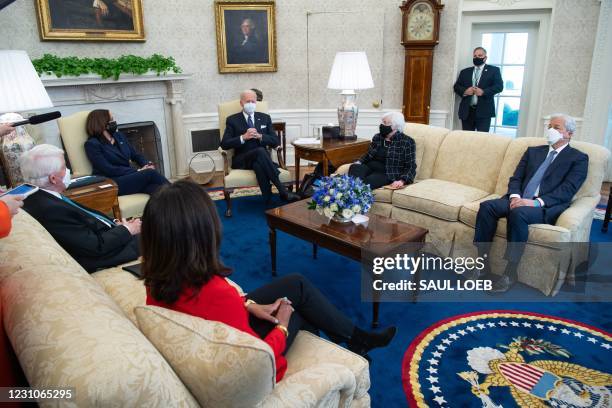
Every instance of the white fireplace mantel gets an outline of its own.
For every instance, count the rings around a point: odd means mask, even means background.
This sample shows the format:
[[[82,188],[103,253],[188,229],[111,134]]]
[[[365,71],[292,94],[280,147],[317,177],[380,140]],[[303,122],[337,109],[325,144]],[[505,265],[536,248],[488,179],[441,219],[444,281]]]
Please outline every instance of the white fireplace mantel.
[[[182,105],[184,100],[184,81],[190,78],[192,74],[178,74],[172,73],[156,75],[155,71],[141,75],[122,74],[117,81],[112,78],[104,79],[97,75],[89,75],[58,77],[51,75],[42,75],[41,79],[55,105],[51,110],[59,110],[66,116],[78,111],[100,108],[110,109],[118,122],[123,123],[150,120],[156,123],[161,134],[166,174],[170,174],[175,178],[184,177],[187,173],[187,146],[184,133]],[[59,143],[59,135],[56,130],[54,135],[46,135],[45,137]]]

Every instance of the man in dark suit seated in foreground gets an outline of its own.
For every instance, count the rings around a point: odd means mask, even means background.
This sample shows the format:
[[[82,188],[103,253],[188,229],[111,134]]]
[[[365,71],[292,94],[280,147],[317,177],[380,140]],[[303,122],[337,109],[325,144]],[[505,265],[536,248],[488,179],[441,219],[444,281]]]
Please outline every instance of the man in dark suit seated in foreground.
[[[65,164],[63,150],[51,145],[45,144],[36,146],[21,156],[21,171],[25,182],[39,186],[40,190],[25,199],[23,208],[40,223],[67,252],[85,269],[89,272],[118,265],[139,258],[138,234],[140,233],[140,220],[123,221],[114,221],[103,214],[74,202],[62,195],[70,181],[70,173]]]
[[[504,275],[493,281],[492,292],[505,292],[517,281],[517,267],[524,250],[524,243],[528,240],[529,224],[554,224],[563,211],[569,207],[573,197],[586,179],[588,167],[588,156],[568,145],[576,128],[575,119],[563,114],[553,114],[546,132],[548,145],[529,147],[524,154],[508,184],[508,193],[502,198],[482,202],[477,215],[474,241],[480,256],[488,253],[496,231],[498,219],[507,217],[507,245],[505,257],[508,262]],[[490,269],[487,265],[478,278],[489,273]]]
[[[256,93],[250,89],[242,92],[240,96],[240,103],[243,108],[241,112],[227,117],[225,131],[221,143],[221,148],[225,150],[234,149],[234,155],[232,161],[232,169],[251,169],[255,171],[256,177],[264,199],[267,204],[271,198],[271,183],[276,186],[282,199],[286,201],[293,201],[298,200],[299,196],[288,191],[280,181],[278,176],[280,172],[267,151],[267,147],[276,147],[279,143],[278,137],[274,131],[270,116],[264,113],[256,112]]]

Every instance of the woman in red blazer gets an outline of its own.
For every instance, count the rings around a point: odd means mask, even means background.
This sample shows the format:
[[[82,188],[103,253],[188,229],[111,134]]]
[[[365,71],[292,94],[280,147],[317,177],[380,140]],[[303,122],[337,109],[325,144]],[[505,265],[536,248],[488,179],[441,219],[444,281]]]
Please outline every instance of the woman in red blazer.
[[[193,182],[183,180],[162,187],[147,204],[142,220],[141,241],[143,261],[142,270],[147,293],[147,304],[164,307],[206,319],[221,322],[260,338],[270,345],[275,355],[277,382],[282,378],[287,368],[287,362],[284,356],[299,330],[307,330],[317,334],[322,331],[335,342],[346,342],[349,349],[364,356],[373,348],[386,346],[394,336],[396,329],[391,327],[379,332],[367,332],[359,329],[304,277],[295,273],[276,280],[243,296],[224,278],[232,272],[220,260],[221,227],[215,206],[205,190]]]

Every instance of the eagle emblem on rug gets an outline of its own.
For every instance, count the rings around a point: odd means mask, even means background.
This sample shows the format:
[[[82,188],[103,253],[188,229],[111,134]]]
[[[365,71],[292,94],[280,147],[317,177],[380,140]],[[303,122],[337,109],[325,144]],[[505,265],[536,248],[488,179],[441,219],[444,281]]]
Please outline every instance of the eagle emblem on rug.
[[[410,407],[421,407],[545,408],[612,407],[612,335],[606,331],[578,322],[552,316],[526,312],[504,311],[490,311],[457,316],[440,321],[422,332],[411,344],[405,354],[402,367],[402,379]]]
[[[566,350],[550,342],[539,339],[517,337],[510,345],[501,347],[508,350],[505,353],[496,348],[486,347],[477,347],[468,351],[467,359],[472,371],[458,373],[460,377],[472,385],[471,390],[481,401],[484,408],[501,408],[489,396],[489,387],[509,387],[511,395],[518,406],[523,408],[542,407],[612,407],[612,375],[565,361],[543,359],[526,362],[521,352],[531,355],[548,354],[555,357],[571,358],[571,354]],[[479,374],[485,374],[484,382],[479,383]]]

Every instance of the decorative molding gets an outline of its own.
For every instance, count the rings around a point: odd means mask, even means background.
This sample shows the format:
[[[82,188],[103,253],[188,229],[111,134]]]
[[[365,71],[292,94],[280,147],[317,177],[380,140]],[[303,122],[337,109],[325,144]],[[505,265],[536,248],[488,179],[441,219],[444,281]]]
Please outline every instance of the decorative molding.
[[[49,75],[45,74],[41,75],[41,79],[45,87],[57,87],[91,85],[130,83],[139,82],[149,82],[168,81],[185,80],[191,78],[191,74],[177,74],[171,73],[158,75],[153,72],[141,75],[127,74],[123,74],[116,80],[109,78],[103,79],[98,75],[93,74],[76,76],[69,76],[57,77],[54,75]]]
[[[337,111],[333,109],[289,109],[276,109],[269,112],[273,121],[284,121],[286,125],[287,155],[287,165],[294,165],[293,147],[290,142],[302,136],[312,136],[313,128],[331,124],[337,124]],[[208,112],[203,113],[183,115],[183,120],[186,145],[189,160],[194,154],[191,143],[191,132],[198,130],[218,129],[219,125],[217,112]],[[356,133],[361,137],[369,139],[378,132],[381,116],[388,111],[402,111],[398,108],[385,110],[365,109],[360,109]],[[445,127],[448,119],[448,111],[432,110],[430,114],[430,124],[434,126]],[[212,156],[217,167],[222,166],[221,156],[216,151],[206,152]]]
[[[497,11],[510,10],[514,11],[518,10],[541,9],[552,9],[554,6],[555,0],[464,0],[462,6],[462,12],[485,11]]]

